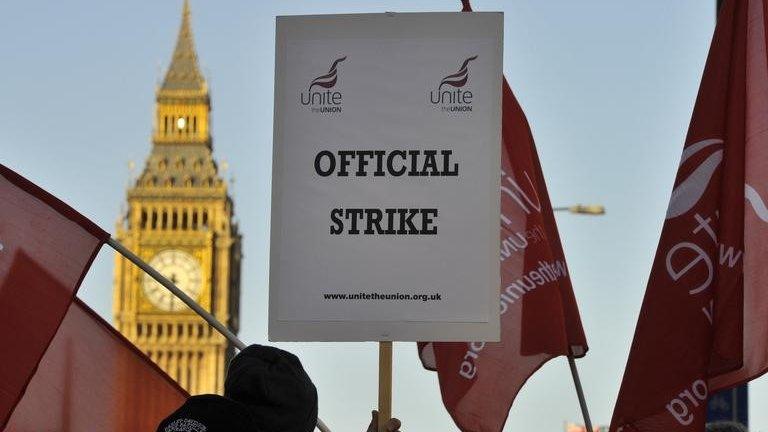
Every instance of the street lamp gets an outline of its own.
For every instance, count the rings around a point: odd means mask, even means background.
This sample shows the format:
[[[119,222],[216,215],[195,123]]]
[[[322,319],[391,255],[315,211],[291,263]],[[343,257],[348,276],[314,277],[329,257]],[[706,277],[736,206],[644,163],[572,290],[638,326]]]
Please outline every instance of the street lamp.
[[[577,204],[570,206],[554,207],[552,211],[567,211],[573,214],[594,215],[605,215],[605,207],[602,205],[589,205]]]

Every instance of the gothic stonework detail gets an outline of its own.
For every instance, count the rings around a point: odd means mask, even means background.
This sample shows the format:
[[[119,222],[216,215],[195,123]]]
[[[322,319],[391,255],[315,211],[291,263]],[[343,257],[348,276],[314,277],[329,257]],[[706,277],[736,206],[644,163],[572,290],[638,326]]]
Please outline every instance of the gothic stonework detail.
[[[127,192],[128,208],[117,224],[116,235],[119,241],[150,263],[234,331],[238,331],[240,284],[241,239],[234,217],[233,203],[213,156],[210,129],[210,99],[206,81],[199,69],[190,22],[190,8],[185,0],[180,30],[170,66],[156,94],[156,108],[151,152],[141,173]],[[234,348],[199,317],[120,255],[115,256],[113,311],[117,329],[136,345],[191,394],[222,393],[225,368]]]

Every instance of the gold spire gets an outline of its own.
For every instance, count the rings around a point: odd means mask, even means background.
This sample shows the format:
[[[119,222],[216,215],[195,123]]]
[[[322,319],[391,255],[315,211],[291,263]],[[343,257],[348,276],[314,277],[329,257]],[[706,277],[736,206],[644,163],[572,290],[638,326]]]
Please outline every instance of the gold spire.
[[[209,148],[211,144],[210,128],[210,99],[205,79],[200,71],[192,33],[189,1],[184,0],[181,24],[171,62],[162,84],[156,94],[156,112],[153,135],[153,144],[196,145],[203,144]]]
[[[188,0],[184,0],[181,25],[171,63],[166,74],[162,85],[160,89],[160,93],[169,92],[206,92],[207,90],[205,79],[199,69],[198,63],[190,21],[190,9]]]

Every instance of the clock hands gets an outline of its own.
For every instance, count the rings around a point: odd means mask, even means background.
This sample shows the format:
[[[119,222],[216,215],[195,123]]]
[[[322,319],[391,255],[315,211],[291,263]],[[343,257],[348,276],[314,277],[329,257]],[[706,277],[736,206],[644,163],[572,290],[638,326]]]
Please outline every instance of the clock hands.
[[[166,276],[176,286],[193,298],[197,298],[200,294],[202,287],[200,263],[194,257],[183,251],[177,250],[166,250],[158,253],[149,264],[154,265],[157,270]],[[176,297],[155,281],[145,277],[144,290],[148,300],[160,310],[168,312],[177,312],[184,309],[184,303]]]
[[[172,295],[169,298],[169,309],[172,310],[176,310],[175,305],[176,301],[176,297]],[[171,280],[171,281],[174,285],[178,285],[178,280],[175,273],[172,273],[169,279]]]

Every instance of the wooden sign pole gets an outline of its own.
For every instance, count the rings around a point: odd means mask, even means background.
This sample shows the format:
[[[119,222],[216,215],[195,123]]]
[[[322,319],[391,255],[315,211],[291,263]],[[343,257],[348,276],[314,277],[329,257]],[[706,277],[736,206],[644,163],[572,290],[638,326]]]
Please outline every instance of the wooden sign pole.
[[[392,341],[381,341],[379,344],[379,381],[378,414],[378,432],[386,432],[385,426],[392,416]]]

